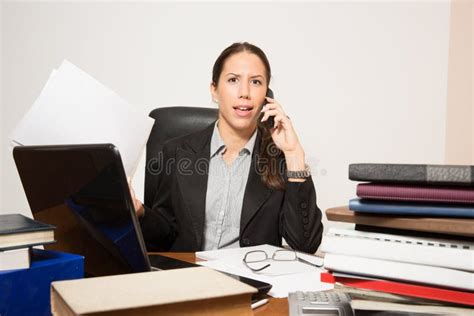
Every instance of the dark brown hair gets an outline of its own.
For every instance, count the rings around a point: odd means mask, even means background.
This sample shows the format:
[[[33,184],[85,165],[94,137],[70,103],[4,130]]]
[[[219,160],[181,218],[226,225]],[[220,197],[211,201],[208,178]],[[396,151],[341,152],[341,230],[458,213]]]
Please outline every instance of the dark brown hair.
[[[257,166],[258,171],[261,175],[262,182],[270,189],[281,190],[285,190],[285,182],[281,174],[280,162],[283,161],[281,158],[283,154],[274,143],[269,130],[258,120],[257,128],[261,136],[261,141],[258,156]],[[271,76],[271,68],[268,60],[264,52],[258,47],[247,42],[237,42],[224,49],[215,62],[212,71],[212,84],[217,87],[225,62],[228,58],[235,54],[243,52],[248,52],[254,54],[260,58],[264,65],[266,70],[267,88],[268,89]]]

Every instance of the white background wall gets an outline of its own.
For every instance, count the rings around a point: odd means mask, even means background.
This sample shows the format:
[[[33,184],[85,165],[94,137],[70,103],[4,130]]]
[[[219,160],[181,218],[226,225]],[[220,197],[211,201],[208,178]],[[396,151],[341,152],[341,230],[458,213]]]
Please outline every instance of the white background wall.
[[[2,33],[3,21],[3,6],[4,5],[0,4],[0,19],[1,17],[0,25],[0,121],[2,126],[0,129],[0,147],[3,143],[3,124],[4,126],[3,119],[3,96],[2,92],[3,86],[3,82],[2,84],[4,74],[2,65],[3,59],[1,57],[3,54],[3,42],[2,38],[3,32]],[[0,152],[0,214],[2,213],[3,207],[3,168],[4,170],[3,164],[4,150],[2,145]]]
[[[424,2],[360,2],[343,2],[234,4],[226,3],[121,3],[64,3],[4,2],[2,16],[2,83],[1,160],[2,199],[0,212],[28,212],[28,206],[12,159],[8,135],[37,97],[52,70],[66,58],[90,74],[133,104],[148,111],[158,106],[182,104],[212,106],[208,90],[213,62],[221,50],[233,42],[246,40],[258,45],[267,53],[273,68],[272,88],[296,127],[313,170],[320,207],[324,210],[329,207],[347,204],[348,199],[355,196],[355,184],[347,179],[349,162],[443,163],[444,155],[447,68],[448,60],[450,3],[446,1]],[[138,193],[143,193],[143,171],[133,180]]]
[[[448,69],[447,100],[445,152],[446,156],[445,162],[449,164],[474,164],[474,121],[473,117],[474,113],[473,94],[473,55],[474,32],[473,34],[474,22],[474,1],[454,0],[451,5],[450,14],[450,36]]]

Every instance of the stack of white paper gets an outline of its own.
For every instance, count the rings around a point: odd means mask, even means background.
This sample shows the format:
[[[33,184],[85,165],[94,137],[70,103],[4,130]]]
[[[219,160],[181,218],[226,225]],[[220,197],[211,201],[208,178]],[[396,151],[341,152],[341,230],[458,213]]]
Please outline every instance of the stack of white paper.
[[[272,288],[268,294],[274,297],[287,297],[289,292],[302,291],[318,291],[332,289],[334,284],[322,283],[320,280],[320,274],[323,269],[296,261],[272,261],[266,262],[272,264],[267,268],[259,272],[254,272],[247,268],[243,262],[243,258],[247,252],[255,250],[264,250],[270,258],[275,250],[282,249],[271,245],[260,245],[251,247],[228,249],[210,251],[196,252],[196,258],[209,261],[199,261],[198,264],[212,268],[219,271],[230,273],[272,284]],[[322,263],[322,259],[308,254],[297,253],[298,257],[318,265]]]
[[[154,121],[145,113],[136,109],[115,93],[83,71],[65,60],[57,71],[53,71],[48,81],[36,101],[11,134],[10,138],[13,146],[22,145],[90,144],[95,143],[112,143],[119,149],[127,175],[131,177],[141,155]]]

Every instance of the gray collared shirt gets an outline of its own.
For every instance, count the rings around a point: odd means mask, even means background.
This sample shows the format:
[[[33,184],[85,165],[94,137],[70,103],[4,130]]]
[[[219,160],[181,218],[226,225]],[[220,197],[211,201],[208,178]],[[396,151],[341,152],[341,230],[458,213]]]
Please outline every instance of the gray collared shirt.
[[[244,195],[249,173],[257,132],[255,131],[247,143],[240,151],[238,155],[229,167],[221,156],[226,152],[226,147],[220,135],[218,128],[218,122],[216,122],[211,140],[210,149],[210,156],[208,180],[206,198],[203,250],[210,250],[224,248],[228,248],[239,247],[240,221]]]

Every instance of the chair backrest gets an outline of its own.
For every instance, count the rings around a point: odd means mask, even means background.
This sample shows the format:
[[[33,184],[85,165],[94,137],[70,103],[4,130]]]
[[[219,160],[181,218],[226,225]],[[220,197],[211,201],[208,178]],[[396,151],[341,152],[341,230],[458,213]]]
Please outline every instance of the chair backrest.
[[[217,119],[218,110],[213,108],[193,107],[163,107],[152,110],[149,115],[151,118],[155,119],[146,147],[146,158],[144,194],[144,204],[151,208],[157,188],[157,176],[152,170],[159,170],[159,164],[162,163],[158,158],[165,142],[170,139],[177,137],[182,136],[205,129],[210,124]]]

